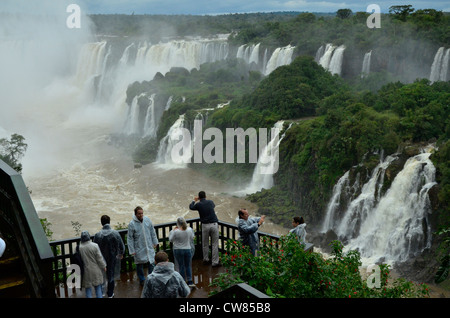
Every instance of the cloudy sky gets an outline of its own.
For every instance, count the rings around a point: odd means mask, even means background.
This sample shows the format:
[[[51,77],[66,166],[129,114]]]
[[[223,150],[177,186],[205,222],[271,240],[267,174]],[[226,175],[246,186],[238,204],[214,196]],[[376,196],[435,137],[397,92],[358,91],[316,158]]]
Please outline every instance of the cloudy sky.
[[[355,12],[360,11],[366,11],[368,4],[378,4],[383,12],[388,12],[389,6],[396,5],[410,4],[416,9],[432,8],[437,10],[450,11],[450,0],[444,0],[431,1],[421,0],[406,1],[400,0],[371,0],[367,1],[353,0],[243,0],[69,0],[57,1],[53,0],[53,4],[57,3],[66,2],[78,4],[85,13],[89,14],[98,13],[145,14],[221,14],[251,12],[294,11],[319,12],[335,12],[339,9],[348,8]],[[0,11],[9,7],[23,8],[20,3],[27,0],[0,0]],[[45,0],[33,0],[33,6],[38,6],[49,1]]]

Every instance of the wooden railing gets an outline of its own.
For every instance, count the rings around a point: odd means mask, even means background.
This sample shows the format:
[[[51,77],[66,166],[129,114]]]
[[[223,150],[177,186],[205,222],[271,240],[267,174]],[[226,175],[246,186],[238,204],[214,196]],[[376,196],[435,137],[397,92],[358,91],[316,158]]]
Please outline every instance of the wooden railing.
[[[80,241],[80,237],[72,238],[49,242],[55,256],[53,263],[53,275],[55,286],[65,286],[68,278],[68,273],[70,262],[70,258]],[[168,239],[169,233],[176,225],[176,221],[162,224],[154,225],[159,242],[156,250],[165,250],[170,256],[172,253],[172,245]],[[238,237],[238,230],[235,224],[219,221],[219,252],[223,253],[226,249],[226,243],[229,239],[236,240]],[[186,220],[189,226],[193,229],[195,234],[194,241],[196,245],[196,253],[195,258],[201,258],[202,249],[201,246],[201,223],[199,218],[194,218]],[[135,270],[133,256],[129,255],[127,243],[125,246],[125,253],[121,265],[121,272],[129,272]],[[278,236],[262,232],[258,232],[261,239],[268,237],[278,240]],[[128,229],[117,230],[126,244]],[[57,294],[61,297],[67,297],[68,288],[57,288],[57,293],[66,293],[65,295]]]

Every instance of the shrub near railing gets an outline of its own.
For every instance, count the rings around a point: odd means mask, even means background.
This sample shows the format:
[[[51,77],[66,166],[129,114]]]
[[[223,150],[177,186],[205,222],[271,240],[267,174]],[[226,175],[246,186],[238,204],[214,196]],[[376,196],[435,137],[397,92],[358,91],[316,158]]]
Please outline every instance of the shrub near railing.
[[[241,241],[231,240],[227,241],[227,252],[222,255],[222,262],[227,271],[215,278],[212,285],[223,290],[236,284],[244,282],[264,293],[272,297],[301,298],[337,298],[380,297],[424,297],[428,296],[427,286],[401,280],[397,280],[388,284],[389,272],[388,266],[381,266],[381,288],[369,288],[366,281],[361,277],[359,269],[361,265],[360,256],[357,251],[350,251],[344,255],[342,243],[333,241],[333,253],[331,259],[325,259],[321,254],[304,250],[303,245],[299,244],[296,238],[291,235],[283,236],[278,240],[263,238],[262,245],[258,256],[254,257],[246,246],[242,246]]]

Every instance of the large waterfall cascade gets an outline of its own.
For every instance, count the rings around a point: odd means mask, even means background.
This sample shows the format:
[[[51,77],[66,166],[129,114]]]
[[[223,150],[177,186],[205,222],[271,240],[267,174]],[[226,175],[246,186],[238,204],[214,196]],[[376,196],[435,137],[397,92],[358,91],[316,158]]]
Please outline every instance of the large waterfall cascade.
[[[77,73],[75,79],[78,84],[89,86],[83,88],[89,98],[105,104],[113,104],[117,113],[124,114],[127,118],[123,125],[124,129],[123,133],[128,135],[135,134],[148,137],[155,136],[160,115],[171,102],[166,100],[161,106],[156,100],[155,96],[149,98],[148,109],[142,111],[147,115],[145,122],[141,122],[141,127],[136,126],[137,99],[128,106],[125,101],[128,84],[138,81],[151,80],[157,72],[166,73],[173,67],[182,67],[190,70],[199,68],[201,64],[226,59],[229,55],[230,49],[225,37],[210,39],[198,39],[174,40],[162,43],[153,44],[146,42],[132,43],[127,45],[121,54],[110,44],[106,41],[85,44],[82,48],[79,58]],[[273,53],[269,54],[267,49],[260,48],[260,44],[254,45],[242,45],[237,50],[236,57],[244,59],[248,64],[255,64],[262,73],[267,75],[279,66],[289,64],[292,60],[294,47],[290,46],[275,49]]]
[[[254,63],[259,71],[264,75],[268,75],[277,68],[281,66],[291,64],[295,47],[290,45],[283,47],[277,48],[270,54],[268,49],[262,49],[260,43],[257,44],[247,45],[245,44],[240,46],[237,51],[236,56],[238,58],[243,59],[246,63],[250,64]]]
[[[346,48],[344,45],[336,46],[328,42],[325,47],[321,46],[316,53],[315,60],[324,68],[334,74],[341,75],[342,67],[344,52]]]
[[[265,75],[268,75],[280,66],[289,64],[292,62],[292,58],[295,48],[294,46],[288,45],[288,46],[275,49],[267,63],[264,72]]]
[[[431,68],[429,80],[432,82],[439,81],[447,81],[448,73],[449,70],[450,48],[445,49],[444,47],[440,47],[437,51],[434,58]]]
[[[431,246],[431,231],[428,216],[431,212],[428,192],[435,184],[435,168],[429,157],[433,148],[429,148],[421,153],[409,158],[405,163],[401,171],[396,175],[389,188],[384,194],[381,190],[386,176],[386,171],[398,158],[395,154],[382,159],[372,172],[368,180],[360,184],[358,176],[353,183],[350,182],[349,171],[345,173],[335,185],[327,210],[322,229],[323,233],[332,229],[341,241],[345,242],[345,250],[359,250],[363,261],[369,264],[378,262],[391,263],[402,262]]]

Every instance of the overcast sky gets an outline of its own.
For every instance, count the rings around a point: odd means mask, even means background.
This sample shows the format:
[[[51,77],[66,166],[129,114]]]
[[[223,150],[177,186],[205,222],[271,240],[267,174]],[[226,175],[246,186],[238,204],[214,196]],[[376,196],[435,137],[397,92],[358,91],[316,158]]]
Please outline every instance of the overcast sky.
[[[391,0],[383,0],[379,1],[375,0],[366,1],[354,0],[326,0],[322,1],[318,0],[61,0],[52,0],[53,6],[60,5],[62,2],[78,4],[85,13],[89,14],[98,13],[145,14],[220,14],[254,12],[291,11],[320,12],[335,12],[339,9],[346,8],[350,8],[353,12],[362,11],[366,11],[368,4],[378,4],[383,12],[388,12],[390,6],[395,5],[411,4],[416,9],[421,9],[430,8],[445,11],[450,11],[450,0],[429,1],[421,0],[413,1]],[[23,0],[0,0],[0,12],[12,8],[19,10],[25,7],[20,3],[29,1]],[[32,6],[34,7],[44,3],[49,3],[49,0],[32,0]]]

